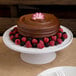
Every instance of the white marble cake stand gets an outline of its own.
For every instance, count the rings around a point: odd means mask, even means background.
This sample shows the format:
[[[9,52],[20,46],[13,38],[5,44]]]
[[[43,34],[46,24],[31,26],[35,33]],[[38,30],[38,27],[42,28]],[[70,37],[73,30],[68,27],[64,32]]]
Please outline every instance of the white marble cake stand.
[[[63,26],[60,27],[64,29],[62,30],[65,31],[67,33],[68,37],[65,41],[64,39],[64,42],[61,44],[56,46],[52,46],[51,48],[51,46],[46,48],[46,47],[42,49],[34,48],[27,48],[23,46],[17,45],[11,41],[9,37],[9,33],[13,28],[17,26],[16,24],[15,26],[14,26],[10,28],[6,31],[5,32],[3,36],[3,40],[6,46],[13,50],[21,53],[20,56],[23,61],[28,63],[35,64],[45,64],[53,61],[56,57],[56,53],[54,52],[59,51],[65,48],[71,43],[73,39],[73,35],[71,31],[67,28]]]

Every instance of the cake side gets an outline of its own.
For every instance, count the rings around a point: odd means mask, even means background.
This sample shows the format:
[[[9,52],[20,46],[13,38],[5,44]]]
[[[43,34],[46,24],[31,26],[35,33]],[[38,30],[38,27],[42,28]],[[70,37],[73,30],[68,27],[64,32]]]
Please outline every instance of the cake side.
[[[43,12],[44,16],[44,19],[33,20],[32,18],[33,14],[29,14],[21,16],[19,20],[18,21],[18,29],[19,33],[25,36],[30,37],[37,38],[48,37],[56,34],[57,33],[60,26],[58,19],[52,14],[44,13]]]

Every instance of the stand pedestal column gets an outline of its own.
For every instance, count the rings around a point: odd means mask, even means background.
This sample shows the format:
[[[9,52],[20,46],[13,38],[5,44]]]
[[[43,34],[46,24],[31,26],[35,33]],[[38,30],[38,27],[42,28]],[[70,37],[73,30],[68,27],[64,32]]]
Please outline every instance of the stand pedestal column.
[[[53,61],[56,57],[56,53],[54,52],[50,53],[45,54],[47,53],[41,54],[33,54],[21,53],[20,55],[22,60],[25,62],[33,64],[45,64]]]

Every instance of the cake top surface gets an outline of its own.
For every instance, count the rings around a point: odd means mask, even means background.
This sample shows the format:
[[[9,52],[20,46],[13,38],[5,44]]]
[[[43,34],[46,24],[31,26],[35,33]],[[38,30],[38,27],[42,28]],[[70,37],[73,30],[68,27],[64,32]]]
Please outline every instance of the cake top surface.
[[[59,22],[57,18],[52,14],[45,13],[41,13],[41,14],[38,18],[36,14],[37,14],[37,13],[33,14],[27,14],[20,17],[18,23],[19,25],[28,29],[36,29],[37,31],[38,28],[43,29],[49,28],[53,26],[59,25]]]

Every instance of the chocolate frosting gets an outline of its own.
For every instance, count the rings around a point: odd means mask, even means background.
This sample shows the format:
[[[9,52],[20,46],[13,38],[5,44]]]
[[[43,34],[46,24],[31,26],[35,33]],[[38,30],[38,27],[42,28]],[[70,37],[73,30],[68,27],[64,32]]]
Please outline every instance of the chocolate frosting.
[[[44,13],[43,12],[44,16],[44,19],[34,20],[32,18],[33,14],[29,14],[21,16],[18,21],[18,29],[19,33],[25,36],[30,37],[37,38],[48,37],[56,34],[57,33],[60,26],[58,19],[52,14]]]

